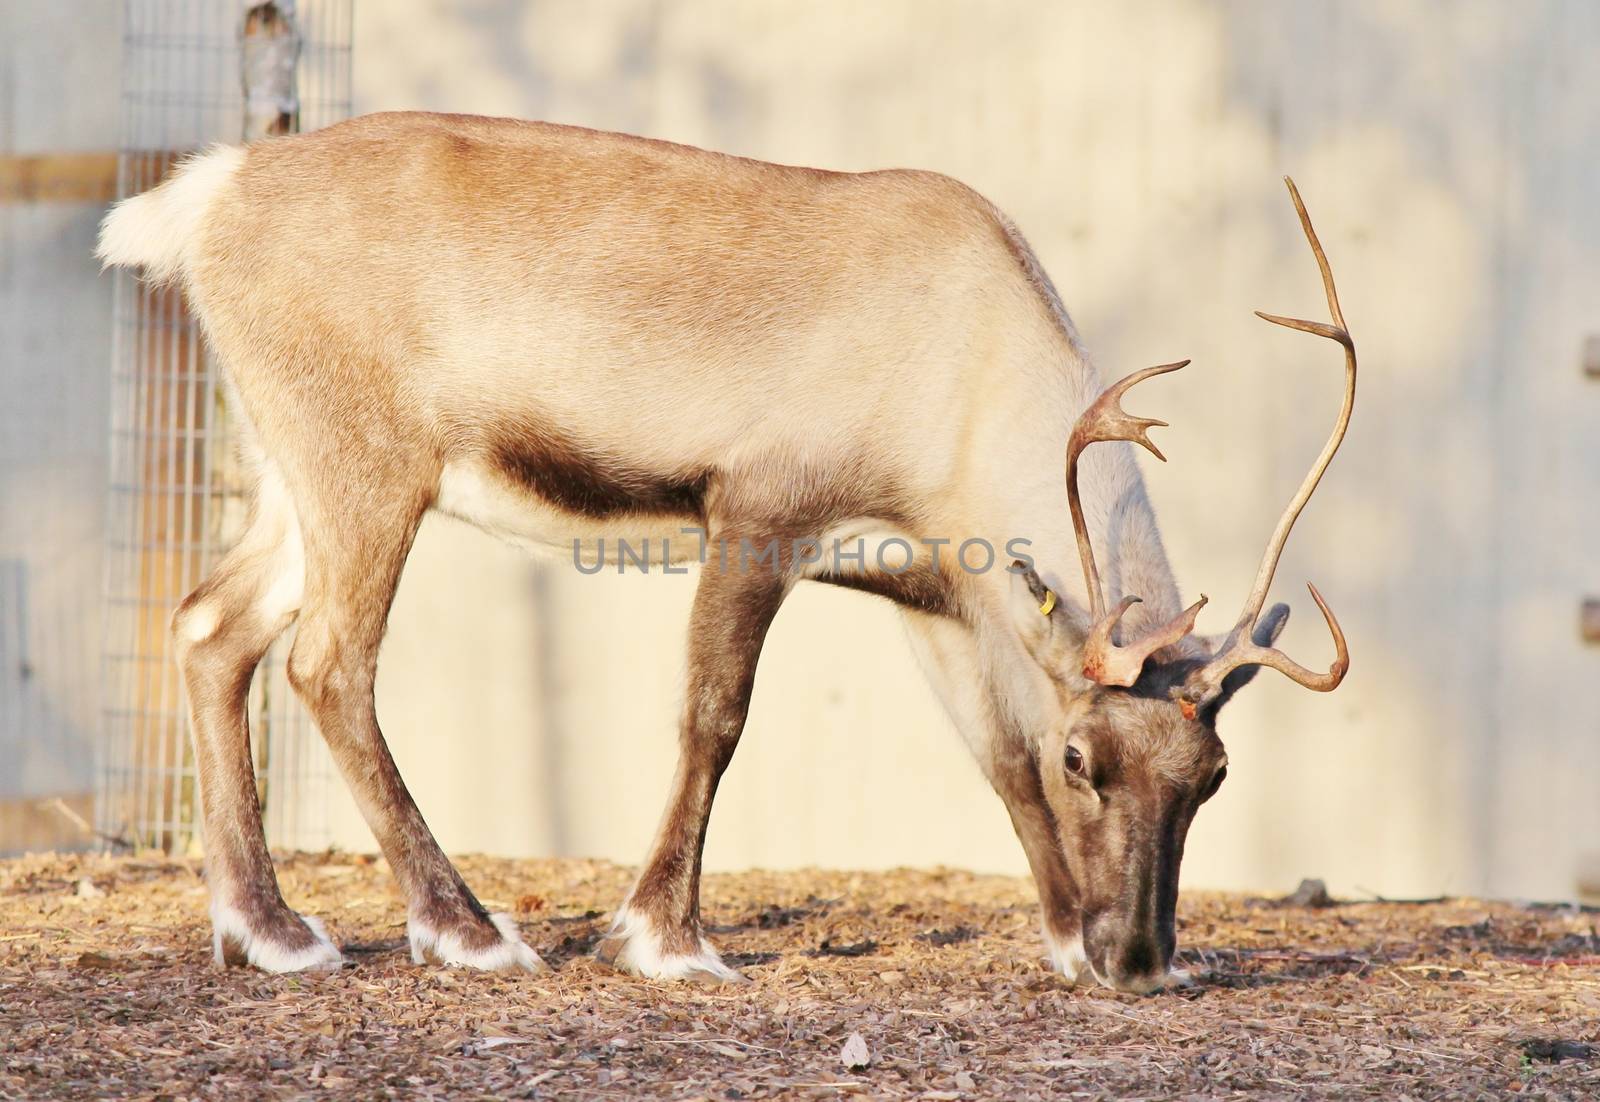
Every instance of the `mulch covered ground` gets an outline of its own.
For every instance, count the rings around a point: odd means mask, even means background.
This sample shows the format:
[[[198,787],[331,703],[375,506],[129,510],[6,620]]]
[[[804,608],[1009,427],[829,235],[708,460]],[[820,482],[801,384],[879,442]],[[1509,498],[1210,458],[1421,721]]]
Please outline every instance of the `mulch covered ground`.
[[[211,968],[203,882],[195,863],[162,859],[40,855],[0,863],[0,1097],[513,1097],[814,1098],[1385,1097],[1600,1097],[1600,914],[1463,900],[1306,906],[1191,892],[1180,903],[1180,951],[1203,981],[1190,990],[1142,998],[1068,987],[1041,967],[1033,890],[1027,881],[950,872],[740,874],[707,878],[705,908],[715,941],[753,983],[714,988],[646,983],[614,973],[586,956],[628,883],[627,870],[598,862],[465,859],[459,864],[486,903],[517,913],[525,936],[556,969],[545,976],[509,977],[412,966],[405,948],[402,908],[382,862],[336,854],[284,858],[280,871],[290,905],[322,916],[354,965],[327,977],[282,977]]]

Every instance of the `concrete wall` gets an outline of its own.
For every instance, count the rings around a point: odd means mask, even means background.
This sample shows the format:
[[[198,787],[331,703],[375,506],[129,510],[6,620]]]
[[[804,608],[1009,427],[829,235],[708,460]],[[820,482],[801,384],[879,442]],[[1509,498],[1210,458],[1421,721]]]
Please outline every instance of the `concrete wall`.
[[[1593,502],[1600,499],[1600,387],[1579,374],[1580,341],[1600,323],[1600,223],[1588,207],[1600,137],[1591,111],[1600,80],[1584,60],[1600,41],[1600,15],[1590,4],[1193,2],[1048,5],[912,1],[727,3],[362,5],[357,20],[357,108],[449,108],[624,129],[758,157],[847,169],[913,165],[949,172],[981,189],[1021,223],[1108,373],[1189,355],[1197,363],[1155,397],[1172,463],[1147,470],[1184,591],[1212,594],[1211,631],[1237,609],[1273,520],[1320,444],[1339,392],[1336,354],[1252,319],[1254,307],[1320,317],[1320,288],[1278,177],[1296,174],[1333,257],[1365,365],[1357,416],[1345,450],[1289,546],[1277,593],[1297,607],[1286,645],[1307,661],[1322,661],[1328,644],[1299,583],[1314,577],[1338,608],[1355,650],[1354,671],[1337,695],[1322,698],[1267,675],[1225,717],[1232,779],[1196,824],[1184,875],[1191,885],[1271,887],[1322,874],[1340,891],[1571,894],[1580,852],[1600,845],[1600,713],[1568,689],[1600,674],[1600,655],[1577,642],[1576,602],[1600,583]],[[454,846],[642,857],[670,776],[690,579],[582,577],[567,567],[536,569],[441,523],[425,535],[404,585],[381,685],[391,741],[437,830]],[[890,610],[866,598],[812,587],[784,607],[765,654],[749,730],[720,796],[707,853],[712,866],[950,864],[1018,871],[1024,866],[1003,814],[931,702]],[[509,594],[529,594],[539,628],[521,628],[505,609]],[[442,743],[503,768],[440,764]]]
[[[1339,394],[1336,356],[1315,342],[1256,322],[1252,308],[1320,317],[1320,288],[1278,177],[1292,171],[1319,222],[1363,356],[1362,390],[1348,443],[1289,546],[1276,595],[1297,608],[1284,645],[1307,662],[1322,662],[1328,644],[1299,582],[1313,577],[1341,613],[1356,665],[1338,694],[1318,697],[1268,673],[1224,717],[1231,781],[1194,827],[1184,874],[1189,886],[1272,888],[1320,874],[1339,892],[1572,895],[1582,855],[1600,848],[1600,713],[1579,688],[1600,675],[1600,651],[1581,646],[1574,626],[1580,597],[1600,589],[1600,387],[1579,371],[1581,341],[1600,328],[1600,219],[1593,214],[1600,10],[1582,0],[1531,2],[1138,2],[1063,4],[890,0],[755,4],[731,0],[552,2],[389,0],[356,5],[356,109],[426,108],[526,116],[637,132],[753,156],[844,169],[910,165],[945,171],[979,188],[1020,222],[1108,374],[1189,355],[1196,363],[1153,395],[1171,462],[1146,469],[1184,592],[1212,595],[1203,630],[1223,628],[1242,598],[1271,524],[1321,442]],[[447,848],[641,858],[671,775],[691,578],[581,576],[564,564],[538,566],[458,524],[429,521],[407,570],[380,674],[380,712],[401,767]],[[948,864],[1022,870],[1005,817],[921,684],[891,610],[865,597],[811,587],[784,607],[764,655],[750,727],[720,796],[707,853],[711,866]],[[334,838],[354,848],[372,844],[341,794]]]
[[[73,841],[81,833],[67,817],[37,807],[40,797],[67,797],[80,811],[93,783],[93,744],[99,721],[100,608],[112,291],[90,254],[102,207],[84,202],[8,203],[0,199],[0,824],[0,852],[17,844],[48,845]],[[61,6],[0,0],[0,157],[115,150],[117,138],[118,5],[108,0]]]

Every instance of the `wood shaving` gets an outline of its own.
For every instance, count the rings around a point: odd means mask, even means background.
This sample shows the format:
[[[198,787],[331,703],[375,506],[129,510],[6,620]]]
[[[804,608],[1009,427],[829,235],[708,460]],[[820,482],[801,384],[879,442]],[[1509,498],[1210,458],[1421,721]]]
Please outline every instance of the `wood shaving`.
[[[280,877],[290,906],[324,918],[352,964],[332,976],[277,976],[211,967],[204,880],[198,863],[156,856],[34,855],[0,862],[0,1098],[234,1098],[272,1096],[752,1099],[1014,1099],[1144,1097],[1456,1098],[1523,1092],[1539,1098],[1600,1098],[1600,914],[1575,908],[1540,908],[1462,899],[1301,907],[1234,895],[1186,893],[1179,903],[1180,963],[1197,976],[1196,986],[1146,998],[1069,986],[1042,966],[1035,891],[1027,880],[948,871],[746,873],[706,877],[703,910],[712,938],[752,983],[718,987],[649,983],[611,971],[588,956],[632,873],[607,862],[463,858],[458,865],[482,898],[513,901],[523,935],[556,969],[545,976],[508,976],[413,966],[407,952],[403,907],[384,863],[339,853],[279,857]]]

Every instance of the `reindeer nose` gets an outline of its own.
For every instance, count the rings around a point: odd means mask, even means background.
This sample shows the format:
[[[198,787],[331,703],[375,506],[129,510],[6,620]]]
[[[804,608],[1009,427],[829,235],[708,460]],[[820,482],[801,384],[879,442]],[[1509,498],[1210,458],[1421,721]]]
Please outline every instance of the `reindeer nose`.
[[[1087,956],[1100,983],[1112,989],[1133,993],[1147,993],[1165,986],[1173,945],[1169,939],[1165,944],[1157,931],[1139,931],[1131,928],[1120,916],[1104,912],[1086,918],[1084,925],[1084,942]]]
[[[1111,967],[1101,979],[1106,986],[1118,991],[1134,994],[1148,994],[1164,988],[1167,984],[1167,974],[1165,969],[1161,968],[1145,971],[1126,971]]]
[[[1165,986],[1167,974],[1167,957],[1161,953],[1155,940],[1147,936],[1136,936],[1125,941],[1113,942],[1090,956],[1097,977],[1103,985],[1116,990],[1139,994],[1149,993]]]
[[[1158,957],[1152,939],[1142,937],[1133,940],[1126,947],[1121,956],[1120,967],[1115,970],[1119,973],[1128,976],[1142,976],[1156,971],[1159,964]]]

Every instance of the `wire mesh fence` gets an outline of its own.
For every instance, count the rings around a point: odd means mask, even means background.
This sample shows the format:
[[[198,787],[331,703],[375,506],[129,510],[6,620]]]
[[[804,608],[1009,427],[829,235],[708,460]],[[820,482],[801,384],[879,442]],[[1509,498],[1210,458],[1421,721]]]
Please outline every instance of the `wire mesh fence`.
[[[179,289],[151,287],[119,270],[115,284],[103,660],[104,726],[96,798],[97,828],[104,837],[134,846],[185,852],[200,841],[199,799],[188,726],[168,625],[176,605],[198,585],[242,532],[248,506],[248,475],[237,460],[237,426],[224,403],[219,377]],[[349,116],[352,0],[245,0],[125,0],[118,196],[133,196],[158,184],[178,159],[215,143],[320,127]],[[258,670],[249,697],[254,758],[270,844],[318,847],[327,841],[326,794],[331,769],[325,749],[283,675],[289,638],[278,641]]]

